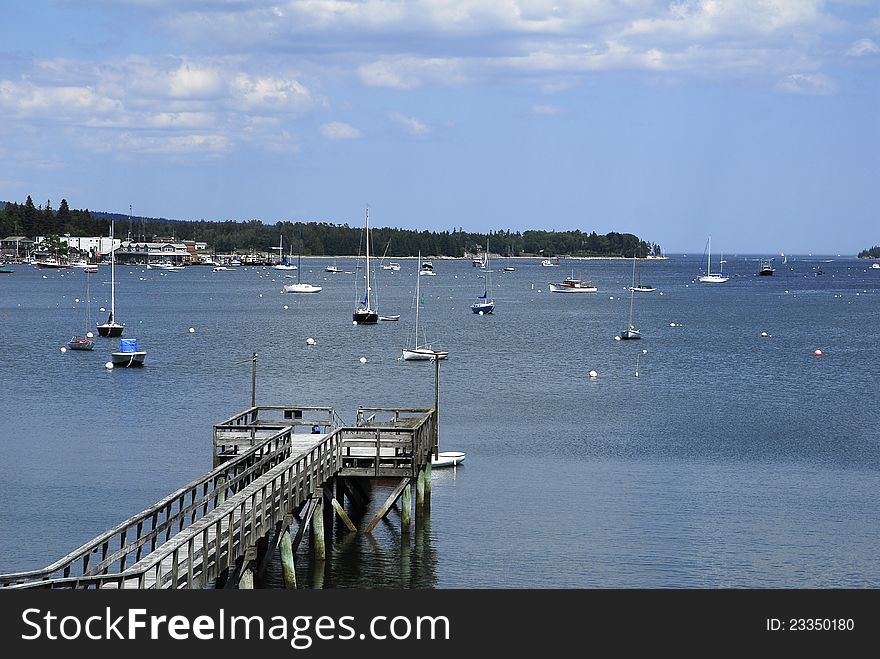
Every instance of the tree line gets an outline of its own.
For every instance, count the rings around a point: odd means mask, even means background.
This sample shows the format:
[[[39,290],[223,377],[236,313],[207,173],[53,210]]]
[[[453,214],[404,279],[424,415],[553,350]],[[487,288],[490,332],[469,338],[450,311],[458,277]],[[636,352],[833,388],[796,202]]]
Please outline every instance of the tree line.
[[[858,254],[858,258],[880,258],[880,246],[873,246],[873,247],[863,250]]]
[[[85,210],[71,210],[64,198],[55,211],[50,201],[36,207],[29,195],[24,204],[0,202],[0,237],[19,235],[29,237],[58,235],[83,236],[109,236],[111,220],[115,223],[115,236],[124,240],[147,241],[173,239],[205,242],[216,253],[276,252],[282,236],[285,254],[301,254],[307,256],[338,256],[363,254],[364,250],[363,228],[320,221],[280,221],[275,224],[267,224],[257,219],[242,221],[187,221],[139,217]],[[490,251],[505,256],[618,256],[623,257],[661,255],[660,245],[643,240],[630,233],[611,232],[601,235],[594,232],[529,230],[518,233],[503,229],[484,232],[466,232],[460,227],[442,231],[423,231],[386,227],[371,228],[371,251],[378,256],[398,257],[415,256],[420,250],[423,255],[458,257],[486,250],[487,240]]]

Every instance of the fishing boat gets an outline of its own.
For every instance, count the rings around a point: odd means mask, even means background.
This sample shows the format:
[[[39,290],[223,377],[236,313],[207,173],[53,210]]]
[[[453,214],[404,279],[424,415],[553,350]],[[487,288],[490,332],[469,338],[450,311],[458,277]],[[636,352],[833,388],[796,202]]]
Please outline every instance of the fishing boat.
[[[301,253],[297,256],[298,264],[293,268],[297,270],[297,282],[292,284],[285,284],[283,287],[284,292],[293,293],[317,293],[323,290],[321,286],[301,282]]]
[[[97,324],[98,336],[115,338],[121,336],[124,329],[124,324],[116,323],[115,304],[115,253],[114,230],[114,224],[111,219],[110,242],[111,289],[111,310],[107,322],[102,324]]]
[[[711,268],[711,236],[709,236],[707,244],[707,267],[706,274],[699,277],[699,282],[704,283],[724,283],[728,281],[729,277],[723,273],[723,266],[724,262],[722,253],[722,258],[719,263],[719,273],[712,273]]]
[[[372,325],[377,324],[379,317],[378,311],[371,306],[371,290],[370,281],[371,277],[370,268],[370,243],[369,220],[369,213],[367,207],[365,217],[365,264],[366,270],[364,295],[353,313],[353,323],[361,325]]]
[[[436,457],[432,457],[431,464],[432,468],[436,468],[455,467],[464,462],[466,455],[464,452],[450,451],[445,452],[439,452]]]
[[[334,263],[325,267],[325,271],[329,273],[340,273],[341,269]]]
[[[137,339],[120,339],[119,349],[111,354],[111,362],[114,367],[138,367],[143,366],[144,360],[147,353],[139,348]]]
[[[89,325],[91,317],[90,304],[91,299],[90,294],[90,276],[87,272],[86,277],[86,330],[82,337],[75,335],[67,344],[67,348],[71,350],[84,351],[94,350],[93,334],[89,329]]]
[[[595,293],[599,289],[591,282],[585,282],[583,278],[575,278],[572,271],[572,276],[563,280],[561,283],[556,284],[550,283],[549,288],[550,292],[563,293]]]
[[[873,269],[880,269],[880,263],[873,263],[871,267]]]
[[[770,258],[766,260],[762,261],[762,264],[757,274],[760,276],[772,276],[776,270],[771,266]]]
[[[414,299],[415,311],[415,319],[411,344],[402,350],[402,356],[404,361],[427,361],[435,358],[440,359],[446,359],[448,356],[448,351],[436,351],[427,342],[423,327],[421,338],[419,330],[419,309],[424,303],[423,297],[420,291],[420,278],[417,276]]]
[[[639,264],[636,269],[637,277],[637,281],[636,285],[631,289],[637,292],[651,292],[656,291],[656,288],[648,284],[642,284],[640,276],[641,268]]]
[[[633,260],[632,282],[630,287],[631,295],[629,314],[629,320],[626,329],[620,333],[620,340],[636,340],[641,338],[640,331],[636,329],[633,323],[633,314],[635,285],[635,273],[636,259],[634,255]]]
[[[420,269],[418,274],[421,276],[435,276],[436,274],[432,261],[426,261],[421,264]]]
[[[72,269],[74,266],[68,263],[63,262],[57,259],[51,258],[41,261],[36,261],[35,266],[39,269]]]
[[[552,259],[546,259],[542,260],[541,265],[543,267],[556,267],[561,265],[560,261],[558,257]]]
[[[494,313],[495,307],[495,303],[491,296],[487,295],[491,286],[491,270],[489,267],[489,256],[488,241],[487,239],[486,253],[485,284],[483,293],[478,297],[476,302],[471,305],[472,314],[485,315]]]

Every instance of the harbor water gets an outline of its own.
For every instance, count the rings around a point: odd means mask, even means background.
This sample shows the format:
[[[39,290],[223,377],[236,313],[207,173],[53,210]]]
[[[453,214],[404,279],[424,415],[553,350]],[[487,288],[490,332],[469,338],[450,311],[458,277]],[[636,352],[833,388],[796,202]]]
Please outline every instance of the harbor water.
[[[640,279],[658,290],[633,296],[633,324],[643,332],[641,341],[615,341],[629,320],[632,261],[563,259],[560,267],[542,267],[536,259],[494,259],[490,264],[495,314],[480,317],[469,310],[485,281],[470,260],[434,260],[436,277],[422,277],[420,319],[435,347],[451,353],[441,367],[440,449],[466,451],[464,466],[434,471],[430,518],[405,541],[394,513],[370,535],[340,533],[324,566],[309,562],[306,541],[300,551],[301,587],[414,588],[845,588],[880,587],[880,561],[876,549],[876,494],[880,489],[880,409],[877,386],[877,346],[880,341],[880,271],[857,259],[835,256],[776,259],[773,277],[758,277],[758,256],[727,256],[731,279],[722,285],[696,283],[705,261],[693,254],[640,263]],[[251,405],[251,354],[257,352],[257,404],[332,406],[350,424],[358,407],[431,407],[434,400],[434,365],[400,360],[412,323],[417,260],[400,258],[401,271],[379,271],[375,287],[380,314],[400,315],[400,321],[357,327],[350,318],[357,301],[357,259],[302,259],[302,280],[322,285],[320,294],[284,294],[285,272],[256,266],[218,273],[196,265],[178,272],[117,265],[116,318],[147,355],[143,369],[104,368],[120,340],[95,337],[95,351],[60,351],[69,339],[86,328],[86,276],[91,276],[91,330],[110,308],[110,272],[50,271],[19,264],[0,281],[0,380],[3,384],[0,477],[0,573],[45,566],[211,468],[211,426]],[[597,294],[549,294],[547,285],[573,275],[593,281]],[[374,487],[374,504],[381,504],[386,483]],[[335,262],[343,273],[326,273],[324,267]]]

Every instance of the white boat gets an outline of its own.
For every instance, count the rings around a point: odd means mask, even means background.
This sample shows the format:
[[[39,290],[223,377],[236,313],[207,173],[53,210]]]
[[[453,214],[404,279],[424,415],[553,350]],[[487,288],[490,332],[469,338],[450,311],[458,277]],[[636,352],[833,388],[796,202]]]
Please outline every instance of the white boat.
[[[329,273],[339,273],[341,272],[340,268],[337,267],[335,263],[333,265],[329,265],[325,267],[325,271]]]
[[[420,307],[423,303],[423,298],[420,292],[420,278],[417,276],[414,300],[415,310],[415,319],[411,343],[409,347],[402,349],[402,356],[404,361],[427,361],[435,358],[440,359],[446,359],[448,356],[448,351],[435,351],[427,341],[424,335],[424,329],[422,329],[422,336],[420,342],[419,323],[419,311]]]
[[[572,276],[564,280],[558,284],[549,283],[549,288],[550,292],[561,293],[595,293],[599,289],[591,282],[585,282],[583,278],[575,278],[572,271]]]
[[[379,315],[379,321],[394,322],[399,321],[401,315],[398,314],[394,315]]]
[[[556,267],[561,265],[558,256],[554,259],[546,259],[542,260],[541,265],[543,267]]]
[[[656,288],[647,284],[642,284],[640,276],[641,267],[639,265],[637,268],[637,282],[634,287],[630,287],[636,292],[651,292],[656,291]]]
[[[115,319],[115,254],[114,231],[114,223],[111,219],[110,244],[111,286],[111,310],[107,322],[102,324],[97,324],[97,328],[99,336],[104,337],[119,337],[123,334],[124,324],[117,323]]]
[[[379,317],[378,311],[371,306],[370,263],[370,247],[369,218],[368,207],[365,216],[365,258],[366,274],[364,296],[360,301],[353,313],[352,317],[355,324],[362,325],[373,325],[378,323]]]
[[[421,276],[435,276],[436,274],[434,270],[433,263],[430,261],[426,261],[421,263],[420,270],[418,274]]]
[[[871,267],[873,269],[880,269],[880,263],[873,263]]]
[[[285,284],[283,287],[284,292],[291,293],[317,293],[323,290],[321,286],[301,282],[301,255],[300,253],[297,258],[298,260],[298,265],[293,267],[297,270],[297,282],[292,284]]]
[[[86,330],[81,337],[76,335],[67,343],[67,348],[76,351],[90,351],[94,349],[93,333],[89,329],[89,324],[91,321],[91,313],[90,304],[91,300],[90,291],[90,281],[89,270],[84,270],[86,274]]]
[[[489,247],[487,239],[486,251],[485,284],[483,293],[478,297],[476,302],[471,305],[472,314],[483,315],[493,314],[496,306],[493,298],[488,295],[491,285],[491,270],[489,267]]]
[[[450,451],[439,452],[436,458],[432,456],[431,464],[433,469],[434,468],[455,467],[464,462],[466,455],[464,452]]]
[[[383,270],[395,271],[399,271],[401,268],[400,264],[395,262],[392,262],[388,263],[381,266]]]
[[[144,360],[147,352],[139,349],[137,339],[120,339],[120,344],[119,349],[111,354],[111,362],[114,368],[119,367],[138,367],[143,366]]]
[[[711,268],[711,236],[709,236],[707,244],[707,267],[706,274],[699,277],[699,282],[704,283],[726,283],[730,278],[723,273],[723,265],[725,262],[723,259],[723,253],[719,265],[719,273],[712,273]]]
[[[628,322],[627,327],[620,335],[620,340],[636,340],[641,338],[640,331],[636,329],[633,323],[633,310],[635,287],[635,274],[636,258],[634,254],[633,261],[632,283],[630,287],[631,297]]]
[[[213,272],[217,272],[234,271],[238,269],[235,267],[224,266],[220,265],[222,266],[215,266],[212,270]]]
[[[293,271],[298,269],[298,266],[291,263],[292,259],[292,252],[289,259],[284,259],[283,254],[283,235],[281,233],[279,247],[277,248],[279,251],[279,260],[280,262],[272,267],[273,269],[280,270]]]
[[[506,272],[512,272],[516,269],[515,268],[511,266],[507,266],[502,269]]]

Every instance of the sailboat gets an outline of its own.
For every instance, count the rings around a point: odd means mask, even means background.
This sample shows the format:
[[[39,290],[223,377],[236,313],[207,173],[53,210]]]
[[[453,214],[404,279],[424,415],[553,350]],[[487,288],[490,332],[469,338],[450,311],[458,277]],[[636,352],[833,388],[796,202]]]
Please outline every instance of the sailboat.
[[[97,324],[97,328],[99,336],[104,337],[120,337],[124,329],[124,324],[117,323],[115,319],[115,255],[114,224],[111,219],[110,241],[111,273],[111,309],[107,323],[102,324]]]
[[[93,334],[88,329],[91,316],[90,307],[90,274],[85,272],[86,282],[86,301],[87,305],[86,324],[86,331],[82,337],[74,336],[67,344],[67,348],[71,350],[94,350],[94,341],[92,341]]]
[[[656,288],[647,284],[642,285],[640,276],[641,268],[640,265],[637,269],[637,283],[634,287],[630,287],[636,292],[651,292],[656,291]]]
[[[711,236],[709,236],[707,246],[707,267],[706,274],[699,277],[699,282],[704,283],[723,283],[728,281],[729,277],[723,274],[723,253],[719,265],[719,273],[712,273],[711,268]]]
[[[632,283],[630,289],[631,293],[631,297],[629,315],[629,319],[627,327],[620,335],[620,340],[631,340],[640,339],[641,337],[640,331],[636,329],[633,323],[633,311],[635,287],[635,276],[636,258],[634,254],[633,261]]]
[[[491,270],[489,266],[489,245],[487,240],[486,250],[485,269],[485,285],[483,294],[478,297],[476,302],[471,305],[471,309],[474,314],[482,315],[493,314],[495,307],[495,301],[487,294],[491,286],[490,280],[491,278]]]
[[[292,252],[289,259],[285,259],[283,256],[283,233],[280,236],[280,241],[278,249],[279,251],[279,263],[273,266],[273,269],[280,270],[297,270],[299,266],[291,264],[292,258]]]
[[[367,207],[365,219],[366,255],[365,253],[366,275],[365,295],[353,313],[353,321],[355,324],[368,325],[377,324],[379,319],[378,311],[372,308],[371,303],[370,268],[370,246],[369,219],[369,213]]]
[[[286,284],[282,287],[284,291],[290,293],[316,293],[322,290],[321,286],[301,282],[301,252],[297,256],[298,263],[292,268],[297,270],[297,282],[292,284]]]
[[[416,276],[415,303],[415,322],[413,336],[412,347],[402,349],[403,360],[408,361],[421,361],[430,360],[434,358],[441,359],[446,359],[448,356],[448,351],[436,351],[425,341],[419,344],[419,309],[422,303],[422,298],[420,292],[420,277]],[[420,251],[418,258],[420,263]]]

